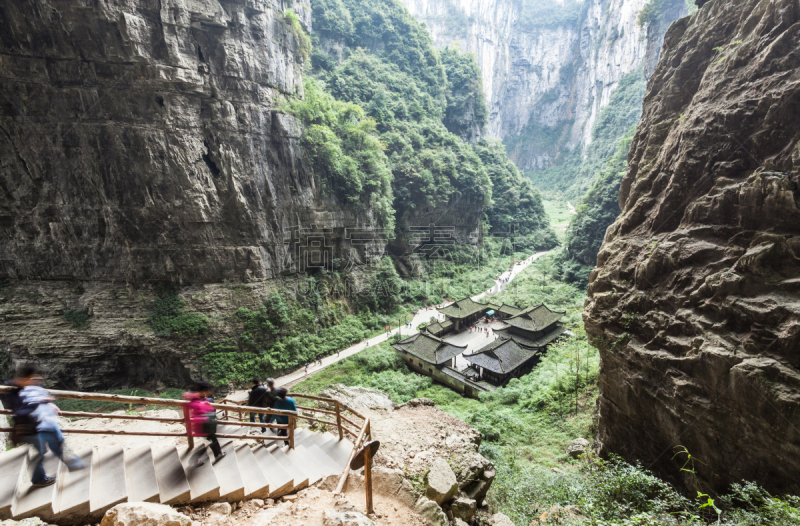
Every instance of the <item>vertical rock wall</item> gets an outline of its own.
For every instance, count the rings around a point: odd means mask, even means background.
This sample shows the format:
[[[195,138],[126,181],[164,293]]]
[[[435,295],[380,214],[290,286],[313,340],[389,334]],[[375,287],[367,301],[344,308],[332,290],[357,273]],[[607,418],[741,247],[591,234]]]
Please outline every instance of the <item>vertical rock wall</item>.
[[[588,334],[601,350],[598,440],[604,453],[619,453],[689,487],[696,486],[692,477],[680,470],[686,457],[673,457],[680,445],[694,456],[701,491],[725,492],[731,483],[754,479],[772,491],[800,493],[800,267],[800,88],[800,5],[797,0],[747,0],[735,3],[711,0],[690,18],[680,20],[669,29],[658,65],[649,80],[642,118],[634,138],[620,192],[621,214],[607,232],[590,283],[584,318]]]
[[[373,225],[370,215],[359,217],[323,193],[300,158],[300,124],[276,108],[282,96],[302,93],[302,59],[296,38],[282,13],[291,7],[304,25],[310,26],[310,3],[275,0],[114,0],[88,1],[56,0],[10,0],[0,5],[0,155],[0,275],[14,278],[192,282],[249,281],[270,278],[295,268],[294,255],[284,239],[293,227],[336,229],[326,241],[339,249],[345,228]]]
[[[508,141],[532,128],[548,127],[547,133],[558,135],[556,148],[544,148],[522,140],[508,152],[519,168],[528,170],[550,167],[555,151],[589,145],[593,125],[601,108],[608,104],[610,95],[620,78],[649,61],[651,70],[657,59],[662,37],[668,23],[653,27],[639,25],[638,17],[648,0],[583,0],[574,21],[530,26],[523,22],[523,4],[517,0],[402,0],[413,14],[428,25],[436,45],[442,47],[455,43],[475,54],[483,75],[483,85],[490,112],[488,135]],[[668,15],[670,22],[684,13],[679,10]]]

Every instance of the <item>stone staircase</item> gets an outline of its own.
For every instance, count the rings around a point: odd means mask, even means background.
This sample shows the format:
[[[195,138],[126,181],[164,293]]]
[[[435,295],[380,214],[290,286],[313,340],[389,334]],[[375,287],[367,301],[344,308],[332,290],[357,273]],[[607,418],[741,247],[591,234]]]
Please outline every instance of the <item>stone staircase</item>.
[[[318,482],[324,477],[341,474],[352,452],[353,444],[345,439],[341,440],[329,433],[316,433],[299,427],[295,433],[295,449],[290,449],[281,442],[269,442],[253,447],[228,439],[219,439],[223,450],[228,454],[217,463],[212,462],[211,453],[202,440],[191,450],[186,446],[145,446],[125,452],[121,447],[96,450],[89,448],[76,452],[87,468],[70,472],[64,464],[50,453],[45,456],[44,466],[48,475],[57,474],[56,484],[32,489],[30,481],[30,448],[22,447],[0,454],[0,521],[8,518],[19,519],[37,516],[46,521],[64,523],[98,520],[109,509],[119,503],[141,501],[178,505],[206,501],[236,501],[252,498],[276,498],[302,489]],[[219,426],[218,434],[244,434],[248,428],[232,426]],[[202,466],[197,466],[198,459],[206,461]]]

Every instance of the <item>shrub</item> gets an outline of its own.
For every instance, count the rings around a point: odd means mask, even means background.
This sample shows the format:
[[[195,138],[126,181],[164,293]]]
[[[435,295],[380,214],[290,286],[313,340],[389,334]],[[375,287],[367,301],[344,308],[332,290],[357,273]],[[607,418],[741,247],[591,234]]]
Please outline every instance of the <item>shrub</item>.
[[[89,313],[85,310],[68,309],[62,314],[65,320],[70,323],[71,328],[79,330],[85,329],[89,327]]]
[[[303,28],[297,16],[290,7],[283,14],[285,23],[288,25],[295,39],[297,48],[299,55],[303,60],[307,60],[310,56],[312,47],[310,37]]]
[[[184,312],[185,302],[173,291],[169,290],[162,293],[161,297],[155,300],[151,306],[151,311],[148,322],[155,333],[161,337],[169,337],[175,335],[187,337],[202,335],[208,333],[208,318],[196,312]]]

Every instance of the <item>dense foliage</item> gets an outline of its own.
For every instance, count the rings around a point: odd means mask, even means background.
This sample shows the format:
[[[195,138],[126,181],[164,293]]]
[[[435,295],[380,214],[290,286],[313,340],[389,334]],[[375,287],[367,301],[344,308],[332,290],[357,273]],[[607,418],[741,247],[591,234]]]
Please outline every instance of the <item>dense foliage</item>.
[[[557,259],[559,277],[567,282],[574,283],[583,289],[587,286],[589,273],[594,266],[607,228],[612,224],[620,212],[619,203],[619,191],[622,178],[626,172],[627,156],[636,126],[632,126],[628,132],[618,141],[615,153],[608,160],[583,198],[569,228],[565,250],[561,251]]]
[[[479,135],[483,132],[488,121],[488,111],[484,98],[480,71],[473,53],[463,53],[457,48],[447,47],[441,53],[442,62],[445,68],[447,83],[446,98],[447,102],[444,123],[448,130],[465,139]]]
[[[304,83],[305,99],[290,99],[285,109],[299,118],[305,126],[302,142],[308,155],[309,161],[324,186],[332,191],[344,202],[358,213],[370,210],[382,225],[392,229],[394,222],[394,211],[392,207],[391,176],[386,156],[375,132],[375,121],[366,115],[362,107],[356,104],[338,101],[319,87],[315,80],[307,78]]]
[[[486,213],[488,221],[494,234],[506,233],[514,239],[517,249],[532,248],[550,248],[559,244],[551,227],[544,207],[541,194],[528,179],[524,178],[516,167],[507,157],[504,146],[498,141],[483,139],[473,146],[487,170],[493,189],[493,200]]]
[[[428,33],[397,0],[313,0],[312,7],[314,49],[312,53],[313,80],[307,80],[306,101],[292,101],[286,107],[307,125],[303,140],[316,170],[328,183],[328,189],[347,201],[367,203],[366,208],[380,207],[380,220],[391,227],[390,216],[402,219],[419,207],[436,207],[457,202],[488,211],[488,227],[505,233],[513,220],[544,249],[557,244],[535,192],[521,183],[517,196],[494,214],[491,209],[493,184],[499,175],[503,193],[508,194],[508,187],[522,181],[511,167],[502,148],[471,144],[463,139],[477,137],[487,122],[488,113],[482,91],[480,72],[474,57],[455,48],[435,51]],[[354,127],[364,134],[354,140],[351,131]],[[385,181],[391,181],[391,192],[385,189]],[[363,115],[353,110],[355,106],[363,109]],[[361,142],[365,145],[354,149],[351,145]]]
[[[155,333],[161,337],[190,337],[202,335],[208,333],[208,321],[206,317],[198,313],[185,311],[185,303],[173,289],[167,289],[162,292],[159,298],[152,303],[148,322]]]

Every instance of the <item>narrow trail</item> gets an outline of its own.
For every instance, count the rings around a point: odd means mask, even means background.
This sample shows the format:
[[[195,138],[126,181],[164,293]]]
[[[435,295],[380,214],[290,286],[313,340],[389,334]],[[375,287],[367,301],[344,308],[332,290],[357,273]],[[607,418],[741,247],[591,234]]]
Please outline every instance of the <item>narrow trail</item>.
[[[305,366],[281,377],[275,378],[275,386],[291,387],[308,377],[331,365],[371,347],[386,341],[399,332],[403,336],[409,336],[417,331],[417,327],[422,323],[428,322],[431,317],[443,318],[438,309],[451,303],[447,302],[435,307],[428,309],[423,308],[416,312],[411,322],[411,328],[407,325],[393,329],[388,332],[370,338],[365,342],[361,342],[342,350],[335,354],[322,358],[322,364],[309,365],[307,372]],[[535,253],[524,260],[518,261],[507,270],[498,276],[494,284],[490,289],[472,297],[476,302],[489,294],[493,294],[502,291],[517,275],[534,261],[551,251],[547,250]],[[228,395],[225,399],[231,401],[238,402],[248,399],[248,390],[238,390]],[[508,277],[508,282],[502,281]]]
[[[571,214],[577,214],[577,212],[574,206],[568,200],[567,205]]]

